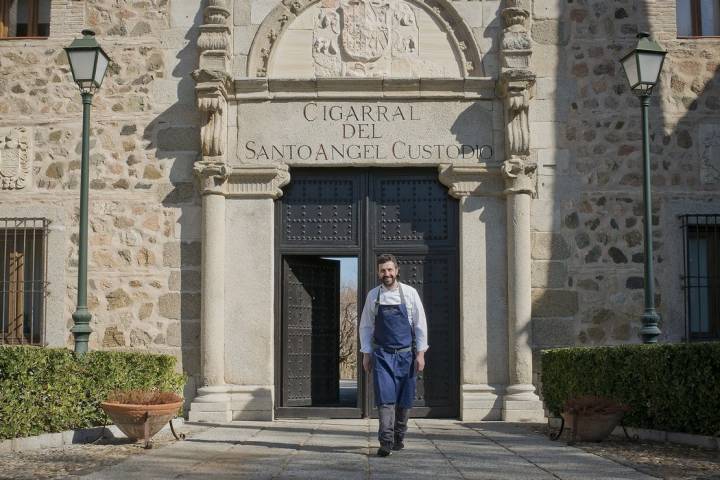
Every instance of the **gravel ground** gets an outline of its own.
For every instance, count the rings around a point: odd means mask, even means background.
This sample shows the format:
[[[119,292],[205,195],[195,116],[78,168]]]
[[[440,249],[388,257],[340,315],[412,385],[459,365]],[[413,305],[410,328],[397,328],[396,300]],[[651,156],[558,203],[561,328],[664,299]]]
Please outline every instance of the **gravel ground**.
[[[95,472],[120,462],[133,455],[141,455],[149,451],[144,448],[144,442],[133,442],[125,438],[101,439],[93,444],[77,444],[56,448],[32,451],[0,454],[0,480],[23,480],[71,478]],[[153,437],[153,448],[160,448],[176,441],[169,430],[160,432]],[[207,429],[203,427],[185,425],[175,429],[180,433],[192,434]]]
[[[600,443],[586,442],[576,442],[574,446],[589,452],[635,468],[640,471],[658,478],[676,480],[696,479],[707,480],[720,480],[720,451],[707,450],[690,446],[641,440],[631,441],[623,437],[613,437]],[[544,425],[531,428],[536,432],[547,434],[549,429]],[[570,435],[566,431],[558,441],[566,442],[570,440]]]

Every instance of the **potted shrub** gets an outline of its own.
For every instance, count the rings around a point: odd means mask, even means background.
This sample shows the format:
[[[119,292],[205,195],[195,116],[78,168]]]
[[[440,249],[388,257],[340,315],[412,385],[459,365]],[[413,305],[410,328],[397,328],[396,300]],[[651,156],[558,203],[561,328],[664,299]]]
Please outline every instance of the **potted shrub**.
[[[168,421],[172,429],[172,420],[176,415],[183,404],[183,398],[176,393],[150,390],[129,390],[125,391],[114,391],[109,394],[105,401],[101,403],[101,407],[123,433],[132,440],[144,439],[146,448],[152,448],[150,440],[163,426]],[[174,437],[179,438],[175,433],[173,428]]]
[[[630,408],[614,400],[597,396],[587,395],[569,399],[564,403],[562,412],[563,424],[572,430],[572,442],[577,440],[599,442],[606,438],[620,422],[625,413]]]

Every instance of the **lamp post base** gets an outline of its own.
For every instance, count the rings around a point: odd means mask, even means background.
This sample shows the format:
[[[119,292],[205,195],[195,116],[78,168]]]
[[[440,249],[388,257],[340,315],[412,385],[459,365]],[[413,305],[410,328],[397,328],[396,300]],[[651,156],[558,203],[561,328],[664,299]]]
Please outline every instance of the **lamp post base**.
[[[656,343],[661,332],[658,326],[660,318],[656,311],[653,310],[649,311],[645,311],[642,317],[643,326],[640,331],[640,334],[644,343]]]
[[[92,314],[88,311],[86,307],[79,307],[72,315],[75,325],[70,329],[74,336],[74,352],[81,355],[88,352],[88,348],[89,338],[92,330],[89,324],[92,317]]]

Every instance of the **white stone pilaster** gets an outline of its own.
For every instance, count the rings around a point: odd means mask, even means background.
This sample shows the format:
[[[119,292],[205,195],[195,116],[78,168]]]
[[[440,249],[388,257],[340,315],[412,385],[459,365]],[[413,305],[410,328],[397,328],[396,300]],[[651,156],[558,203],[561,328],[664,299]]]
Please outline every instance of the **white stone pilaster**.
[[[462,421],[500,420],[502,416],[502,398],[507,377],[506,318],[506,267],[504,251],[504,233],[505,210],[502,195],[504,184],[500,169],[483,165],[454,165],[440,167],[440,181],[449,187],[449,194],[460,200],[459,224],[460,228],[459,257],[460,271],[460,310],[461,374],[460,413]]]

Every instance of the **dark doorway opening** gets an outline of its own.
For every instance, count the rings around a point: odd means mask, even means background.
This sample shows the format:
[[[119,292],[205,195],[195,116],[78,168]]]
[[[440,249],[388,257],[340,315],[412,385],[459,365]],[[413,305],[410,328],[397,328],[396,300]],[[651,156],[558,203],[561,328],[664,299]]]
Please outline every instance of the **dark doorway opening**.
[[[343,357],[342,344],[350,335],[343,331],[342,318],[351,302],[342,296],[355,297],[355,304],[349,307],[354,348],[359,351],[357,323],[367,292],[377,284],[374,259],[381,253],[394,253],[400,264],[400,281],[417,289],[423,301],[428,319],[430,349],[426,356],[427,368],[419,379],[413,417],[457,417],[459,413],[459,331],[457,203],[439,182],[435,169],[293,169],[291,182],[277,206],[276,332],[276,416],[283,417],[355,418],[375,415],[371,377],[361,370],[361,358],[357,352],[352,367]],[[341,279],[341,263],[350,259],[355,262],[356,289],[348,294]],[[348,372],[355,371],[355,380]]]

